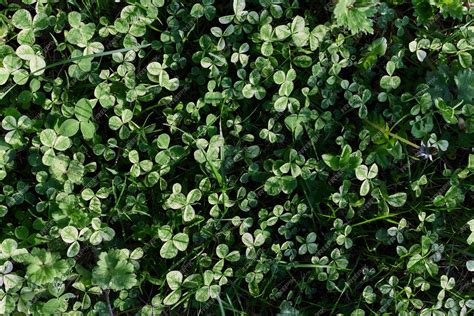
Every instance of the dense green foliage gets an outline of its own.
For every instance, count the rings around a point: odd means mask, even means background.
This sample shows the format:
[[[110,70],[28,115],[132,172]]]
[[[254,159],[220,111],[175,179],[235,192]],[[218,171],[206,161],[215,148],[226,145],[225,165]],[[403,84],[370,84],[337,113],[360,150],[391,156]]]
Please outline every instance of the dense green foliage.
[[[472,2],[457,0],[335,0],[235,0],[231,1],[137,0],[120,1],[106,0],[1,0],[0,23],[0,262],[0,314],[123,315],[151,315],[178,313],[209,315],[279,314],[284,315],[384,315],[468,315],[474,312],[474,193],[474,101]]]

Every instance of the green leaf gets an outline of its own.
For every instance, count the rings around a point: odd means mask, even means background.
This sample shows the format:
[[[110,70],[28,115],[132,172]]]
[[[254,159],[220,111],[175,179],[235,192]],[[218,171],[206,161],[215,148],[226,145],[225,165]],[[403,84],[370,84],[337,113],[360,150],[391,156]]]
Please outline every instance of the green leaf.
[[[422,255],[425,256],[429,251],[431,247],[431,240],[430,238],[426,236],[422,236],[421,243]]]
[[[40,136],[40,140],[42,144],[48,147],[53,147],[56,141],[57,137],[55,132],[51,129],[45,129],[41,131]]]
[[[292,176],[285,176],[281,177],[281,188],[284,193],[289,194],[297,187],[297,180]]]
[[[271,42],[272,40],[273,29],[271,25],[272,24],[264,24],[260,29],[260,36],[263,41],[267,42]]]
[[[466,268],[469,270],[467,271],[474,272],[474,260],[470,260],[466,261]]]
[[[165,259],[171,259],[175,257],[178,253],[178,249],[174,246],[173,241],[169,240],[163,244],[163,245],[160,250],[160,256]]]
[[[128,155],[129,160],[132,164],[136,164],[138,163],[140,159],[139,160],[139,155],[137,150],[131,150]]]
[[[194,220],[195,216],[195,212],[194,208],[190,205],[186,205],[183,212],[183,221],[185,222],[189,222],[193,220]]]
[[[191,204],[195,203],[201,199],[202,195],[201,191],[198,189],[194,189],[190,191],[187,196],[187,203]]]
[[[7,292],[9,292],[10,289],[19,288],[20,288],[24,280],[24,278],[16,275],[14,274],[7,274],[3,276],[3,284],[6,291]]]
[[[374,16],[377,11],[373,5],[372,1],[368,1],[364,3],[357,3],[356,5],[356,0],[339,0],[336,5],[334,10],[334,14],[336,18],[337,24],[346,28],[350,30],[352,34],[362,33],[366,33],[373,34],[373,22],[371,18]]]
[[[220,287],[219,285],[213,284],[215,285],[211,285],[209,291],[210,297],[214,299],[217,298],[220,293],[221,288]]]
[[[363,181],[367,179],[368,177],[368,167],[364,165],[359,165],[355,170],[355,174],[358,180]]]
[[[407,269],[411,272],[420,273],[423,271],[423,267],[422,264],[424,260],[422,256],[419,254],[414,254],[409,260],[407,264]],[[421,266],[421,270],[420,268]]]
[[[275,83],[280,85],[284,83],[286,79],[286,75],[285,74],[282,70],[277,70],[273,75],[273,79]]]
[[[79,242],[75,241],[68,247],[67,254],[66,252],[67,257],[72,258],[76,256],[79,252],[80,250],[80,246]]]
[[[33,55],[29,61],[30,68],[30,72],[36,76],[42,75],[44,72],[44,68],[46,67],[46,63],[43,57],[37,55]]]
[[[452,43],[448,43],[450,42],[443,44],[442,49],[443,52],[449,54],[455,54],[457,51],[456,46]]]
[[[392,76],[396,68],[396,66],[394,62],[390,61],[389,61],[386,66],[386,69],[389,76]]]
[[[189,241],[189,237],[187,234],[183,233],[177,233],[172,239],[172,241],[174,245],[177,249],[181,251],[185,251],[187,248]]]
[[[195,18],[199,18],[203,16],[204,14],[204,8],[201,3],[198,3],[194,4],[191,10],[190,15]]]
[[[289,98],[286,96],[281,96],[275,101],[274,105],[274,109],[278,112],[282,112],[286,110],[287,108]]]
[[[330,154],[323,154],[322,156],[323,160],[331,169],[335,171],[340,169],[339,166],[339,160],[337,156]]]
[[[160,63],[158,62],[153,62],[149,64],[148,63],[147,69],[148,73],[155,76],[160,76],[164,73],[166,73],[164,70],[164,69]]]
[[[88,188],[84,189],[81,193],[81,197],[85,200],[88,201],[92,199],[95,196],[93,191],[91,190],[93,189]]]
[[[42,312],[46,314],[53,314],[57,313],[61,306],[62,305],[59,299],[54,298],[49,300],[43,305],[42,310]]]
[[[298,15],[299,16],[295,16],[292,22],[291,27],[291,32],[294,33],[298,32],[303,31],[305,26],[305,22],[304,18]]]
[[[158,237],[163,241],[167,241],[171,239],[172,237],[172,230],[170,226],[168,225],[163,225],[158,231]]]
[[[392,195],[388,196],[386,200],[391,206],[396,207],[400,207],[404,205],[406,201],[407,197],[407,194],[403,192],[399,192]]]
[[[362,295],[363,296],[365,301],[369,304],[370,304],[374,303],[376,299],[376,295],[373,291],[373,288],[369,285],[364,288]]]
[[[280,182],[279,182],[277,177],[272,177],[268,179],[267,179],[265,183],[264,188],[265,192],[271,196],[275,196],[279,194],[281,191]]]
[[[137,260],[141,259],[144,255],[144,251],[141,247],[137,247],[139,248],[134,249],[130,255],[130,259]]]
[[[236,16],[241,16],[244,10],[246,5],[245,0],[234,0],[233,3],[233,9]]]
[[[115,291],[118,291],[131,288],[136,285],[137,281],[133,265],[127,261],[121,250],[113,249],[108,252],[101,252],[99,256],[99,260],[96,267],[92,270],[92,277],[93,283],[98,285],[103,289],[111,289]]]
[[[8,132],[5,136],[5,142],[12,145],[21,144],[21,136],[19,132],[15,130]]]
[[[59,129],[59,134],[67,137],[71,137],[75,135],[78,132],[79,128],[79,123],[77,120],[73,119],[66,119],[61,125]]]
[[[306,55],[300,55],[302,56],[298,56],[293,59],[293,64],[301,68],[307,68],[311,67],[313,63],[311,57]]]
[[[17,122],[15,118],[16,117],[10,116],[6,116],[2,121],[2,128],[8,131],[15,130],[17,127]]]
[[[472,55],[468,52],[459,52],[458,58],[459,56],[459,61],[462,67],[465,68],[470,68],[472,65]]]
[[[96,131],[94,123],[93,123],[90,121],[82,121],[84,122],[80,122],[80,129],[84,139],[89,140],[87,139],[92,139],[95,134]]]
[[[236,250],[231,252],[226,256],[226,260],[230,261],[231,262],[236,262],[240,260],[240,253]]]
[[[368,179],[367,179],[363,181],[361,186],[360,189],[360,195],[362,196],[366,196],[370,191],[370,183]]]
[[[167,134],[162,134],[158,136],[157,140],[157,144],[158,148],[162,149],[166,149],[169,147],[170,141],[170,136]]]
[[[123,123],[123,124],[127,123],[131,121],[133,117],[133,112],[130,110],[128,109],[124,109],[126,110],[123,110],[121,115],[121,119]]]
[[[299,47],[303,47],[307,45],[309,38],[309,32],[307,28],[305,28],[305,22],[304,18],[300,16],[296,16],[293,20],[291,26],[292,39],[295,46]]]
[[[22,59],[29,61],[31,60],[35,57],[35,53],[32,47],[28,45],[20,45],[16,50],[16,55]]]
[[[75,242],[78,238],[79,234],[78,229],[73,226],[68,226],[62,229],[60,234],[63,241],[67,243],[71,243]]]
[[[303,133],[303,128],[302,123],[304,122],[301,118],[301,117],[295,114],[294,114],[287,116],[284,121],[287,128],[291,131],[294,136],[295,140],[300,139]]]
[[[246,233],[242,235],[242,240],[243,244],[247,247],[253,247],[254,245],[254,240],[253,236],[249,233]]]
[[[352,312],[350,316],[364,316],[366,315],[364,310],[362,309],[357,309],[353,311]]]
[[[421,62],[423,62],[427,55],[427,53],[423,50],[420,49],[416,51],[416,55],[418,60]]]
[[[53,149],[51,148],[50,148],[43,154],[42,161],[46,166],[51,166],[53,162],[55,157],[55,153]]]
[[[470,245],[474,244],[474,230],[470,230],[472,231],[468,237],[467,240],[468,245]]]
[[[291,32],[288,26],[286,25],[280,25],[275,28],[275,34],[280,41],[282,41],[289,37],[291,34]]]
[[[18,255],[26,254],[27,252],[25,248],[18,249],[18,244],[15,240],[8,238],[4,240],[3,240],[1,244],[0,245],[0,260],[11,258],[15,258]]]
[[[8,80],[10,75],[10,71],[2,67],[1,69],[0,67],[0,85],[4,85]]]
[[[446,122],[450,124],[455,124],[459,121],[455,115],[455,110],[451,107],[446,104],[442,98],[436,98],[434,103],[436,107],[440,112]]]
[[[368,70],[370,68],[376,63],[378,57],[385,55],[387,48],[387,39],[384,37],[377,39],[370,44],[367,50],[367,52],[362,60],[362,65],[364,70]]]
[[[327,33],[328,29],[326,26],[322,25],[317,25],[311,32],[309,37],[310,47],[311,51],[314,51],[319,48],[320,45]]]
[[[76,117],[79,121],[84,122],[88,121],[92,116],[92,107],[88,99],[83,98],[79,100],[75,106],[74,111],[74,113]]]
[[[68,271],[69,265],[67,261],[60,259],[59,254],[50,252],[43,249],[34,248],[31,253],[25,259],[26,263],[28,264],[26,272],[26,276],[30,282],[40,286],[52,282],[56,278],[62,278],[64,274]]]
[[[27,29],[32,27],[32,17],[29,11],[28,11],[24,9],[18,9],[20,10],[16,10],[12,17],[11,21],[13,25],[17,28],[22,29]]]
[[[171,292],[171,293],[167,295],[163,301],[163,304],[168,305],[173,305],[177,303],[181,297],[181,291],[182,290],[178,289]]]
[[[72,144],[71,140],[67,137],[61,135],[57,137],[55,142],[54,145],[54,149],[58,150],[59,151],[64,151],[68,149]]]
[[[179,271],[171,271],[167,273],[166,278],[168,285],[169,286],[171,290],[177,290],[181,285],[183,281],[183,276],[181,272]]]
[[[272,55],[273,53],[273,46],[271,42],[264,42],[261,47],[261,51],[262,55],[267,57]]]
[[[93,245],[99,245],[102,241],[103,240],[101,235],[100,232],[101,231],[97,231],[93,233],[92,233],[89,239],[90,243]]]
[[[77,28],[81,26],[81,15],[80,13],[76,11],[71,11],[73,12],[69,12],[67,18],[68,18],[68,22],[73,28]]]
[[[226,257],[229,251],[229,247],[225,244],[219,244],[216,249],[216,253],[218,257],[222,259]]]
[[[169,206],[173,209],[177,210],[183,208],[187,203],[186,197],[181,193],[174,193],[169,197],[168,202]]]
[[[196,291],[195,298],[198,302],[205,302],[209,300],[210,295],[208,286],[203,286]]]
[[[472,172],[474,172],[474,154],[469,154],[467,169]]]
[[[390,91],[390,90],[398,88],[399,84],[400,86],[401,81],[400,77],[396,76],[383,76],[380,81],[380,86],[384,89]]]
[[[114,130],[118,130],[123,124],[120,118],[116,116],[111,116],[113,117],[110,117],[108,124],[111,129]]]
[[[373,163],[375,164],[372,164],[368,172],[367,177],[368,179],[372,179],[376,177],[378,173],[378,168],[377,164]]]

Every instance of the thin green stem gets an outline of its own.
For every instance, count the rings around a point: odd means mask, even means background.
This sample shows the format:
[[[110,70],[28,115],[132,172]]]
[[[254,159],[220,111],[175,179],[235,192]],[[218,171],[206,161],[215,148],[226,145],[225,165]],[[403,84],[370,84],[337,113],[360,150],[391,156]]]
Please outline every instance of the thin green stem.
[[[377,125],[366,119],[364,121],[374,128],[381,132],[382,133],[388,136],[390,136],[412,147],[418,149],[420,148],[420,146],[415,144],[412,142],[389,131],[384,130],[383,128]]]

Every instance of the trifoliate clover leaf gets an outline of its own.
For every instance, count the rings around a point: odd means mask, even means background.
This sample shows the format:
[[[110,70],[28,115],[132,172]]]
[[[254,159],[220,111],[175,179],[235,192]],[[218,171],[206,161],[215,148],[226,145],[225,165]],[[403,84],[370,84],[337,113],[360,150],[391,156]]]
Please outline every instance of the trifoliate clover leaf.
[[[4,239],[0,245],[0,260],[3,260],[11,258],[15,259],[16,256],[24,255],[28,253],[26,249],[22,248],[18,249],[18,244],[15,240],[11,239]]]
[[[195,299],[200,302],[205,302],[211,298],[216,298],[219,294],[221,289],[219,285],[211,285],[211,281],[212,282],[214,278],[214,274],[211,270],[206,270],[203,275],[203,283],[204,283],[202,287],[198,289],[195,295]]]
[[[180,251],[185,251],[187,248],[189,241],[189,236],[183,233],[178,233],[164,243],[160,250],[160,256],[163,258],[167,259],[171,259],[175,257],[178,253],[178,249]]]
[[[181,285],[183,281],[183,276],[181,272],[179,271],[170,271],[166,276],[166,278],[168,285],[172,291],[164,300],[163,303],[166,305],[172,305],[176,303],[179,299],[181,296]]]

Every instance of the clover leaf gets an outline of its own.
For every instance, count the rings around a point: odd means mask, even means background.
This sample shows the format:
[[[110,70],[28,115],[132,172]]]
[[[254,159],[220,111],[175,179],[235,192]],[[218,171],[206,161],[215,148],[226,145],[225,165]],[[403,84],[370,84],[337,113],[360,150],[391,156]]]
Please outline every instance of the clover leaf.
[[[203,274],[203,281],[204,285],[197,290],[195,295],[195,299],[199,302],[205,302],[209,300],[209,298],[217,298],[220,292],[221,288],[220,286],[215,284],[211,284],[213,280],[214,276],[213,272],[209,270],[206,270]]]
[[[369,193],[371,185],[371,181],[370,180],[376,177],[378,172],[378,168],[377,164],[373,164],[370,168],[370,170],[367,166],[363,165],[359,165],[355,170],[355,173],[358,180],[363,181],[361,186],[360,189],[360,193],[363,197]]]
[[[172,291],[171,293],[167,295],[163,301],[164,305],[173,305],[178,302],[181,296],[181,287],[183,280],[183,276],[181,272],[179,271],[170,271],[166,276],[166,278],[168,285]]]
[[[160,256],[165,259],[171,259],[175,257],[178,253],[178,251],[184,251],[187,249],[189,242],[189,236],[184,233],[178,233],[174,235],[172,233],[171,226],[166,225],[161,227],[158,233],[159,237],[164,243],[160,249]]]

